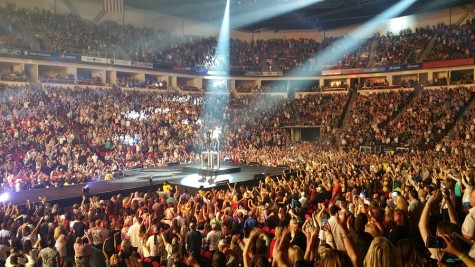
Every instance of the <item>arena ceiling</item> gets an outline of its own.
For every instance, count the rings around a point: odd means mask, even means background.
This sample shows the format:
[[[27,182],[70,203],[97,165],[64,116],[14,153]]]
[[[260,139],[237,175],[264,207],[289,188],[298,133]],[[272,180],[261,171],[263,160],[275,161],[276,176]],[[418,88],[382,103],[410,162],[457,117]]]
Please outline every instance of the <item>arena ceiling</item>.
[[[284,30],[315,29],[322,31],[330,30],[348,26],[361,24],[376,16],[400,0],[324,0],[310,5],[303,8],[287,12],[274,17],[255,21],[252,23],[237,27],[241,30],[257,32],[264,30],[271,30],[280,31]],[[221,22],[226,2],[225,0],[125,0],[126,6],[155,11],[179,17],[188,18],[198,21],[209,22]],[[297,2],[299,0],[231,0],[231,20],[241,18],[243,14],[259,10],[263,3],[273,6],[286,5],[293,2]],[[418,0],[401,15],[410,15],[473,3],[473,0]],[[307,2],[318,2],[309,0]]]

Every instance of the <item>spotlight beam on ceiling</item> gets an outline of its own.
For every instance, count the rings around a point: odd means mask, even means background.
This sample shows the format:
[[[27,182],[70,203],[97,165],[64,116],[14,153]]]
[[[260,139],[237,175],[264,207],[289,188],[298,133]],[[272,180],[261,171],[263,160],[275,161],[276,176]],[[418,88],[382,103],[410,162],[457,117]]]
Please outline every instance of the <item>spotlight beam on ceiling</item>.
[[[246,8],[242,7],[235,7],[229,10],[229,25],[230,29],[239,29],[252,24],[270,19],[280,15],[304,8],[316,3],[322,2],[325,0],[297,0],[284,3],[280,3],[276,4],[275,0],[259,0],[258,2],[246,4]],[[208,17],[213,18],[219,17],[218,16],[217,12],[222,12],[222,8],[214,8],[209,10]],[[202,25],[191,25],[189,31],[198,33],[202,31]],[[211,19],[207,24],[214,25],[220,25],[221,21],[220,19]]]
[[[322,65],[322,59],[324,59],[326,63],[332,64],[343,58],[345,54],[351,54],[366,40],[360,37],[369,36],[380,28],[383,22],[398,16],[413,5],[418,0],[402,0],[392,6],[382,13],[362,25],[341,39],[326,48],[312,59],[308,59],[305,64],[307,69],[320,69]],[[299,71],[296,71],[290,74],[292,76],[297,75]],[[317,66],[312,66],[310,65],[316,62]],[[347,48],[345,49],[337,49],[339,48]]]
[[[225,72],[229,77],[230,63],[230,0],[227,0],[226,6],[222,21],[216,50],[215,59],[216,70]]]
[[[275,0],[268,0],[266,1],[258,1],[248,8],[247,9],[252,11],[243,12],[239,14],[234,15],[231,17],[230,26],[233,29],[237,29],[262,21],[284,14],[297,10],[302,9],[308,6],[325,1],[323,0],[301,0],[291,1],[284,3],[278,3],[276,6]]]

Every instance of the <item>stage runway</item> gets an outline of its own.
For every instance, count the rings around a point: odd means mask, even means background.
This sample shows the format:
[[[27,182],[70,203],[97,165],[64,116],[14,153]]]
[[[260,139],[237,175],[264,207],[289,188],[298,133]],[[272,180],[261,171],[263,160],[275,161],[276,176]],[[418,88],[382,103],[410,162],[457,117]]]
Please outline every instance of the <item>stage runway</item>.
[[[203,181],[201,175],[189,172],[189,169],[200,169],[199,164],[183,165],[178,165],[158,168],[136,169],[125,171],[122,178],[109,181],[93,181],[88,183],[90,195],[97,195],[103,198],[109,198],[115,194],[128,195],[133,192],[140,191],[156,190],[162,186],[164,181],[184,187],[189,188],[189,192],[193,192],[201,186],[208,188],[226,185],[227,181],[231,184],[238,183],[251,183],[257,179],[262,179],[269,172],[272,176],[281,175],[286,168],[281,168],[261,166],[254,166],[242,164],[234,164],[224,163],[221,168],[241,168],[240,172],[224,174],[216,177],[207,177]],[[61,206],[66,207],[76,203],[80,204],[83,193],[84,184],[80,184],[63,187],[36,189],[27,191],[13,192],[4,192],[2,198],[6,198],[6,203],[10,202],[14,205],[24,205],[28,199],[32,202],[38,202],[40,197],[46,197],[48,201],[54,203],[59,202]],[[152,186],[149,181],[152,176]]]

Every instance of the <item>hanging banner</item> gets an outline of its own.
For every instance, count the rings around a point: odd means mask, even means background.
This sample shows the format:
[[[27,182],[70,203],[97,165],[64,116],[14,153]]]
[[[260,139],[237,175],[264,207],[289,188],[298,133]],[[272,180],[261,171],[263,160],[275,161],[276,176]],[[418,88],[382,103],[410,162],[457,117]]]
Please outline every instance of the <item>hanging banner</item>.
[[[52,57],[55,59],[63,61],[81,61],[81,57],[80,55],[72,54],[57,53],[53,53]]]
[[[245,74],[245,76],[257,76],[272,77],[276,77],[283,76],[283,72],[279,71],[264,72],[256,71],[246,71]]]
[[[107,60],[108,64],[115,65],[127,66],[131,66],[132,64],[132,62],[131,61],[116,59],[109,59]]]
[[[108,62],[106,58],[91,57],[87,56],[81,56],[81,61],[86,62],[98,63],[107,64]]]
[[[153,63],[139,62],[131,62],[131,66],[135,67],[146,68],[150,68],[150,69],[154,68]]]

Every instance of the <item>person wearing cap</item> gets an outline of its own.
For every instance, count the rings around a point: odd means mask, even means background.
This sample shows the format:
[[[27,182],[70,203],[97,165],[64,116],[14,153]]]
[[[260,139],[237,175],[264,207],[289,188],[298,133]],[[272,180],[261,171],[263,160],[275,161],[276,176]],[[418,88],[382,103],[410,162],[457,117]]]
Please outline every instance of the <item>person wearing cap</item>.
[[[218,243],[222,236],[222,234],[220,230],[218,230],[218,227],[216,223],[211,223],[211,226],[212,230],[208,233],[206,237],[206,241],[209,246],[209,250],[212,252],[213,252],[218,249]]]
[[[185,238],[185,247],[188,254],[192,256],[197,260],[199,261],[202,244],[202,237],[200,232],[196,231],[196,227],[195,223],[190,223],[189,227],[190,231],[187,234]]]

